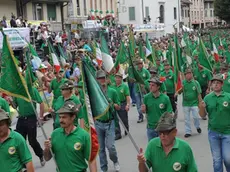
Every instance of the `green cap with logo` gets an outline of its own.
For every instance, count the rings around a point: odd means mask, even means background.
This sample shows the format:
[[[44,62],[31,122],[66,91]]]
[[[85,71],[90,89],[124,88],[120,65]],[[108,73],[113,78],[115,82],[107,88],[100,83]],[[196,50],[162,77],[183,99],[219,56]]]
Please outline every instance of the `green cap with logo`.
[[[79,112],[79,108],[81,107],[78,106],[73,102],[69,100],[67,100],[64,104],[62,108],[61,108],[57,111],[56,112],[56,113],[61,114],[75,114]]]
[[[60,89],[62,90],[69,89],[73,89],[74,87],[74,83],[72,81],[68,80],[69,81],[65,81],[61,86]]]
[[[174,129],[172,128],[176,128],[176,120],[173,113],[167,112],[165,112],[161,117],[158,122],[156,129],[157,132],[164,131],[168,131]]]
[[[224,82],[222,74],[217,74],[215,75],[214,75],[211,81],[211,82],[215,81],[219,81],[223,83]]]
[[[5,120],[10,119],[9,114],[2,109],[0,109],[0,121],[1,121]]]

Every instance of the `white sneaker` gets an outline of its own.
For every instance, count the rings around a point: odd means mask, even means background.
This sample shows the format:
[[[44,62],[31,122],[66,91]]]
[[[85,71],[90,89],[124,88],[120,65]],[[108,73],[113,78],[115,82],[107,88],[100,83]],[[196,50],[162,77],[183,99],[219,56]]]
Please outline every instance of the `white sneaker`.
[[[116,172],[119,172],[120,170],[120,166],[118,162],[116,163],[114,163],[114,168]]]

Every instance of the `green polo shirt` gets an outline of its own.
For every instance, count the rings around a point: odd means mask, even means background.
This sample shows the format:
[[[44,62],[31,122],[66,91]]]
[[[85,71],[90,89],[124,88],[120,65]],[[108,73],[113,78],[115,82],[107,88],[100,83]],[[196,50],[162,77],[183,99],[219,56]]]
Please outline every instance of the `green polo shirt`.
[[[170,100],[168,96],[162,93],[160,93],[159,97],[154,97],[152,92],[151,92],[144,96],[144,104],[146,105],[147,121],[147,128],[150,128],[155,129],[158,122],[161,116],[164,112],[172,112],[172,108]]]
[[[198,106],[199,100],[198,101],[198,96],[201,92],[200,84],[195,80],[187,81],[188,80],[183,80],[182,85],[183,83],[183,106],[190,107],[194,106]]]
[[[18,133],[12,130],[11,129],[9,137],[2,143],[0,141],[0,165],[1,169],[0,171],[5,172],[16,172],[20,171],[23,167],[24,164],[28,164],[27,163],[32,161],[32,157],[28,147],[24,138]]]
[[[51,138],[52,150],[60,172],[81,172],[86,169],[88,168],[87,161],[89,160],[90,152],[91,147],[90,136],[88,132],[79,127],[78,127],[68,135],[66,135],[64,130],[63,128],[59,128],[53,131]]]
[[[209,120],[208,121],[208,129],[224,134],[230,134],[230,122],[229,118],[230,106],[230,93],[227,93],[223,91],[221,94],[222,95],[216,96],[217,95],[213,92],[212,92],[205,97],[204,100],[204,101],[206,105],[206,109],[208,113]]]
[[[19,98],[15,98],[14,101],[18,108],[19,116],[20,117],[24,117],[36,115],[35,114],[34,110],[30,102],[28,102],[23,99]],[[37,89],[33,87],[33,94],[31,94],[31,97],[33,101],[34,108],[36,109],[36,103],[40,103],[39,104],[43,103],[42,99]]]
[[[53,92],[54,98],[53,103],[54,105],[55,101],[59,98],[58,97],[62,95],[60,87],[62,85],[65,83],[66,79],[63,78],[59,83],[56,78],[52,80],[50,84],[50,88]]]
[[[4,99],[5,98],[0,97],[0,109],[3,109],[4,111],[9,113],[10,115],[10,110],[8,102]]]
[[[228,73],[228,75],[226,79],[225,78],[223,85],[223,89],[222,87],[223,91],[224,91],[228,93],[230,93],[230,73]]]
[[[188,143],[178,138],[175,138],[175,142],[173,147],[169,154],[167,156],[164,151],[159,137],[151,140],[148,144],[147,148],[145,152],[145,157],[148,165],[150,169],[151,167],[153,172],[176,172],[174,171],[181,172],[198,172],[197,166],[194,157],[192,150]]]
[[[122,83],[121,85],[115,87],[115,91],[116,90],[119,97],[120,102],[126,102],[126,97],[129,96],[130,96],[130,94],[128,86],[126,84]]]
[[[109,75],[110,83],[109,85],[110,87],[115,89],[116,88],[115,75],[113,74],[111,74]]]
[[[144,82],[145,80],[145,83],[148,83],[146,81],[148,81],[150,79],[151,75],[147,69],[143,68],[140,70],[137,69],[138,74],[139,72],[140,78],[141,76]],[[139,84],[135,84],[135,88],[136,92],[139,92]],[[145,85],[146,88],[146,84]]]
[[[195,71],[194,69],[194,77],[199,83],[201,87],[208,87],[208,84],[211,79],[212,79],[211,72],[206,69],[199,70],[198,67]]]
[[[65,101],[63,96],[60,96],[55,103],[53,107],[54,107],[54,111],[56,112],[57,111],[64,106]],[[73,102],[77,105],[81,104],[81,103],[78,97],[74,95],[72,95],[68,100],[72,101]],[[82,109],[82,108],[81,106],[79,113],[76,115],[75,122],[74,122],[77,127],[78,124],[78,119],[79,119],[83,118]],[[59,116],[60,115],[56,114],[55,119],[54,125],[56,129],[57,128],[61,127],[60,125]]]
[[[104,121],[105,121],[109,120],[113,118],[112,112],[116,111],[115,110],[113,104],[118,104],[119,106],[120,102],[119,97],[116,90],[110,87],[107,87],[106,95],[109,100],[108,100],[111,105],[111,110],[109,110],[106,114],[99,118],[99,120]]]
[[[164,83],[166,87],[167,93],[172,94],[176,93],[175,92],[174,76],[174,73],[171,71],[173,70],[169,70],[169,71],[167,74],[165,71],[160,74],[161,76],[166,77],[166,79]]]

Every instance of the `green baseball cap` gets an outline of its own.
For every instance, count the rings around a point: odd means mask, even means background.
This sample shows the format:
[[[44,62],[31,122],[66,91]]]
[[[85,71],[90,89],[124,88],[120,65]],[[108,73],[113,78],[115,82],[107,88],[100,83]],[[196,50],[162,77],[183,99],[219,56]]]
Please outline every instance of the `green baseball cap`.
[[[174,118],[174,114],[169,112],[165,112],[161,117],[158,122],[156,129],[157,132],[164,131],[168,131],[174,129],[172,128],[176,128],[176,119]]]
[[[61,114],[75,114],[79,112],[79,108],[81,107],[78,106],[73,102],[69,100],[67,100],[64,104],[62,108],[61,108],[57,111],[56,112],[56,113]]]

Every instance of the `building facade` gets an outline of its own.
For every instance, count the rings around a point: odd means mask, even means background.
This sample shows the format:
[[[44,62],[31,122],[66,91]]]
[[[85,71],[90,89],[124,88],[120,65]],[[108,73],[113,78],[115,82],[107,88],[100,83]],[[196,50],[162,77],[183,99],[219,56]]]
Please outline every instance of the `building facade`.
[[[118,10],[119,16],[119,23],[124,24],[143,24],[146,17],[148,21],[148,15],[151,19],[150,24],[157,23],[163,23],[165,26],[165,33],[170,33],[174,31],[173,25],[174,26],[175,24],[177,28],[179,27],[180,15],[180,10],[178,10],[178,7],[180,7],[180,1],[176,0],[169,0],[171,1],[165,0],[119,0],[119,12]]]
[[[191,20],[190,15],[191,17],[190,12],[190,7],[192,3],[188,0],[181,0],[181,24],[185,26],[190,28],[191,26],[191,22],[190,18]]]
[[[222,24],[222,21],[218,19],[219,18],[215,16],[214,11],[214,0],[205,0],[204,3],[204,12],[205,22],[205,26],[214,26]]]

